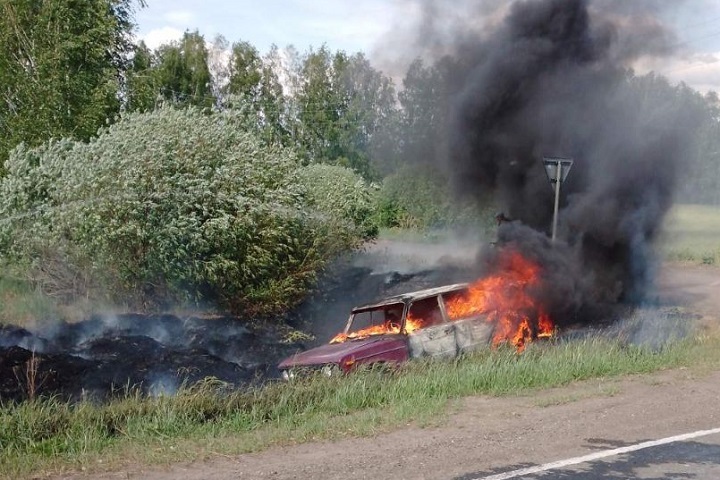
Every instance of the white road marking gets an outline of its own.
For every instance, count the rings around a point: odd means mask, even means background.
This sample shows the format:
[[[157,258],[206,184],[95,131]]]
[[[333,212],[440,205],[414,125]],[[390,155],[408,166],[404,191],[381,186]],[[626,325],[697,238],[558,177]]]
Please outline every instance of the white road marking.
[[[604,458],[671,443],[683,441],[714,434],[720,434],[720,428],[698,431],[657,440],[648,441],[633,445],[594,453],[587,455],[549,463],[533,467],[525,468],[484,477],[477,477],[470,480],[505,480],[564,467],[592,461]]]

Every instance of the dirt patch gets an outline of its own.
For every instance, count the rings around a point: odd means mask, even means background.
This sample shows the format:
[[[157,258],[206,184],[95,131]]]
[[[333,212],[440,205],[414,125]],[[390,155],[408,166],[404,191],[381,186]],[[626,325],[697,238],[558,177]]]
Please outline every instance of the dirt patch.
[[[701,326],[716,329],[720,327],[720,268],[708,266],[689,266],[677,265],[666,265],[661,271],[658,281],[658,296],[661,302],[667,305],[677,305],[682,306],[702,315],[703,319]]]

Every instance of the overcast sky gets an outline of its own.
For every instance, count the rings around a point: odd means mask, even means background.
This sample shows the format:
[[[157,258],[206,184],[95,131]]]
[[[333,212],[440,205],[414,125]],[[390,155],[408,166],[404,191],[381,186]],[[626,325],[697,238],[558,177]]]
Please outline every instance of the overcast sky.
[[[344,50],[349,53],[360,51],[366,52],[372,58],[382,54],[381,40],[387,40],[398,29],[417,20],[420,9],[412,7],[418,3],[412,0],[206,0],[202,2],[186,0],[147,0],[148,6],[137,13],[138,34],[152,49],[168,41],[180,38],[185,30],[199,30],[209,42],[219,33],[230,41],[247,40],[263,53],[273,44],[283,47],[292,44],[301,51],[326,44],[331,50]],[[649,68],[666,75],[675,81],[683,81],[701,91],[720,90],[720,0],[644,0],[667,4],[674,7],[665,14],[665,20],[674,26],[684,53],[680,58],[658,64],[638,66],[639,70]]]

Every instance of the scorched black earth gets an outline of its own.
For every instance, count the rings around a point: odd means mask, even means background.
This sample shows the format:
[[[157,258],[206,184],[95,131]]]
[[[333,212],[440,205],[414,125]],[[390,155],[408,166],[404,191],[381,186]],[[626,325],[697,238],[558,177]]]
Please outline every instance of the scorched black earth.
[[[265,326],[261,335],[233,318],[206,319],[194,318],[183,319],[169,315],[155,316],[128,314],[96,317],[72,325],[63,323],[42,334],[11,326],[0,327],[0,398],[4,400],[22,400],[32,395],[56,395],[69,399],[102,398],[138,389],[147,394],[173,394],[182,383],[190,384],[207,377],[214,377],[238,386],[247,384],[258,378],[272,374],[272,364],[298,346],[282,341],[279,330]]]

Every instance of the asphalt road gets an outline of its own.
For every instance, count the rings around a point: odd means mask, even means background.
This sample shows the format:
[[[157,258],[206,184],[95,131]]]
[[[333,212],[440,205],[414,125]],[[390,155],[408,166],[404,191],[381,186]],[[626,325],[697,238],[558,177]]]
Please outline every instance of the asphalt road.
[[[691,438],[679,440],[653,445],[659,442],[651,440],[637,444],[623,445],[619,442],[596,439],[589,439],[588,446],[592,449],[602,449],[594,454],[571,458],[542,465],[514,465],[488,472],[476,472],[458,477],[455,480],[498,480],[571,479],[575,480],[626,479],[668,480],[673,479],[720,479],[720,429],[714,429],[709,435],[707,431],[690,433]]]

